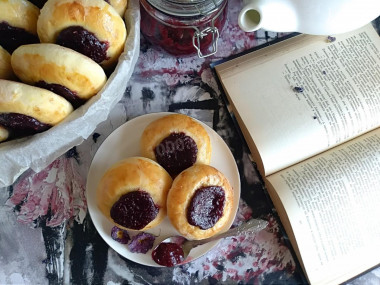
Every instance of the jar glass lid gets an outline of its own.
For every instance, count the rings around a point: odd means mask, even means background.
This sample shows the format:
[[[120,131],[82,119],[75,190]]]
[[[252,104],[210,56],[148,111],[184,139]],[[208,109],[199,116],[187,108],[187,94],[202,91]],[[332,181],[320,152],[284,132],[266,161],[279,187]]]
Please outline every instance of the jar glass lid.
[[[209,15],[220,7],[225,0],[147,0],[151,5],[162,12],[170,15],[187,17],[190,16],[202,16]]]

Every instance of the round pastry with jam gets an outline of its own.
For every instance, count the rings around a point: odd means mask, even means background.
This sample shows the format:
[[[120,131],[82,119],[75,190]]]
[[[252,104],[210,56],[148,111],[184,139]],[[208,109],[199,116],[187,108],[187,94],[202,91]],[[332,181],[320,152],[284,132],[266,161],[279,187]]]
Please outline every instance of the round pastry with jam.
[[[172,183],[172,179],[168,173],[157,163],[147,158],[139,157],[131,157],[118,162],[108,169],[101,179],[97,189],[97,203],[100,210],[110,221],[122,229],[131,230],[146,230],[155,227],[163,220],[166,215],[166,205],[167,194]]]
[[[0,79],[0,125],[8,131],[7,139],[17,138],[42,132],[56,125],[66,118],[73,110],[72,105],[64,98],[50,91],[18,82]]]
[[[98,64],[86,56],[71,49],[54,44],[44,43],[19,46],[14,52],[11,57],[11,62],[14,73],[25,83],[43,88],[51,91],[65,98],[76,108],[80,106],[93,96],[99,92],[106,82],[107,78],[103,68]]]
[[[182,235],[188,239],[192,239],[197,240],[207,238],[226,230],[229,224],[234,200],[234,192],[228,180],[222,173],[212,166],[201,164],[197,164],[180,173],[174,180],[171,188],[169,191],[167,201],[168,206],[167,211],[170,222],[177,230]]]
[[[104,0],[49,0],[43,7],[37,22],[37,33],[42,43],[53,43],[70,48],[89,57],[106,69],[113,68],[116,64],[118,59],[124,48],[127,32],[123,19],[113,7]]]
[[[197,163],[209,164],[211,159],[211,144],[209,136],[204,127],[196,120],[188,116],[181,114],[170,114],[154,121],[145,128],[140,140],[140,144],[142,156],[147,157],[158,162],[162,166],[163,166],[174,179],[180,172]]]
[[[37,22],[40,11],[37,7],[27,0],[5,0],[0,2],[0,45],[11,54],[18,47],[25,44],[38,43],[39,39],[37,35]]]

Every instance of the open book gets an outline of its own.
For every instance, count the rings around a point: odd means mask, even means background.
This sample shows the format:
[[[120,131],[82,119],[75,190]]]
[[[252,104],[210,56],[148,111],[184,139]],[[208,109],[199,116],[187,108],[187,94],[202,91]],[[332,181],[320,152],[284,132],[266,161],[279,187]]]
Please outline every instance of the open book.
[[[305,35],[299,35],[280,42],[216,65],[215,70],[254,159],[265,182],[268,191],[310,284],[338,284],[380,264],[380,37],[370,24],[356,31],[332,37]]]

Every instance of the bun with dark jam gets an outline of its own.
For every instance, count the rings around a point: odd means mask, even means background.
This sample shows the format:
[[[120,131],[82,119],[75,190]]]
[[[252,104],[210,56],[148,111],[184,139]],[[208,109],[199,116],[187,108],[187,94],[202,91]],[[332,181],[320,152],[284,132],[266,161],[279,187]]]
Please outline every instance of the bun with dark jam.
[[[174,180],[171,188],[169,191],[167,201],[167,212],[170,222],[177,230],[182,235],[188,239],[196,240],[208,238],[228,229],[234,200],[234,194],[233,189],[228,180],[222,173],[212,166],[201,164],[197,164],[180,173]]]
[[[211,159],[211,144],[209,136],[205,128],[196,120],[186,115],[180,114],[170,114],[152,122],[145,128],[140,141],[141,152],[143,156],[155,160],[168,171],[171,176],[174,177],[187,168],[197,163],[209,164]]]
[[[127,34],[125,24],[123,20],[116,10],[109,4],[103,0],[49,0],[43,7],[37,22],[37,33],[42,43],[53,43],[70,48],[89,57],[106,69],[108,69],[115,66],[119,57],[123,50]]]
[[[108,169],[101,179],[97,189],[97,203],[100,210],[111,222],[121,228],[128,230],[136,230],[143,231],[157,226],[166,216],[166,207],[167,194],[172,183],[172,179],[168,173],[157,163],[147,158],[139,157],[130,157],[115,164]]]
[[[83,104],[90,98],[99,92],[106,82],[107,78],[105,73],[101,66],[89,58],[73,50],[54,44],[32,44],[21,46],[14,51],[11,58],[12,66],[15,74],[25,83],[47,89],[65,98],[76,108]]]
[[[44,131],[56,125],[66,118],[73,110],[72,105],[64,98],[50,91],[22,83],[0,79],[0,125],[8,130],[11,137],[17,137],[29,135]]]

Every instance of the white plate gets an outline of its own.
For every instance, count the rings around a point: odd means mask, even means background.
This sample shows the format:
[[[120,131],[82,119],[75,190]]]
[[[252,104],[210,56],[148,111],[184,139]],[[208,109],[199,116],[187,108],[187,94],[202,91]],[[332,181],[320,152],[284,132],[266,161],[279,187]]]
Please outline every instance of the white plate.
[[[111,238],[111,230],[113,225],[98,209],[96,203],[96,188],[101,178],[108,168],[118,161],[128,157],[140,155],[139,142],[142,133],[146,126],[153,121],[161,117],[171,113],[153,113],[138,117],[127,122],[114,131],[103,143],[98,150],[93,160],[88,174],[86,191],[89,213],[98,232],[108,245],[125,258],[144,265],[160,267],[160,265],[156,264],[151,257],[151,250],[145,254],[130,252],[126,246],[116,241]],[[230,220],[229,221],[228,228],[232,225],[237,211],[240,197],[240,179],[239,174],[235,160],[228,147],[220,136],[212,129],[200,121],[205,128],[210,136],[212,148],[211,165],[223,173],[229,180],[234,190],[235,199]],[[178,233],[170,223],[169,219],[166,217],[160,225],[148,231],[157,236],[155,245],[164,238]],[[186,260],[198,258],[214,247],[218,241],[216,241],[195,248],[191,253],[191,258]]]

